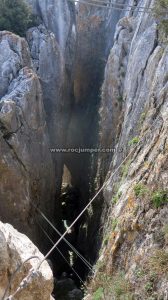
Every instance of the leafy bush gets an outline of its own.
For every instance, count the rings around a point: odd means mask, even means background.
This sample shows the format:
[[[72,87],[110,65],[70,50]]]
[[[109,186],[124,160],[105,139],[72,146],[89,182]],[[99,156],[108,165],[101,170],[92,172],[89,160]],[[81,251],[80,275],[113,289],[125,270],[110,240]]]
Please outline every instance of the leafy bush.
[[[168,35],[168,0],[157,0],[155,3],[154,11],[154,15],[157,20],[158,20],[159,24],[159,28],[163,34],[167,37]]]
[[[122,194],[122,192],[117,192],[116,194],[112,199],[112,203],[115,204],[118,202]]]
[[[140,140],[138,136],[134,137],[133,139],[129,141],[128,145],[131,146],[139,143]]]
[[[94,292],[93,296],[93,300],[101,300],[103,296],[103,289],[104,288],[100,287],[95,291],[97,292]]]
[[[139,183],[135,185],[134,188],[134,192],[137,198],[138,197],[145,196],[148,192],[148,190],[146,186],[142,183]]]
[[[152,196],[152,200],[153,204],[156,208],[158,208],[163,205],[167,203],[168,203],[168,191],[162,190],[158,190],[154,192],[153,192]]]
[[[33,16],[31,9],[26,3],[24,0],[0,0],[0,30],[5,30],[13,32],[21,36],[25,35],[27,29],[34,25],[36,25],[35,16]]]

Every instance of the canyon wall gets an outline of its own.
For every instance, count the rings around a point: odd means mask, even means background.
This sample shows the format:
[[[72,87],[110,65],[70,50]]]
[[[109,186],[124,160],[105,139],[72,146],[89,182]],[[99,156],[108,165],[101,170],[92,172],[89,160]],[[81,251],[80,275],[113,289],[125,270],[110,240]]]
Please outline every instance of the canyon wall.
[[[168,119],[168,51],[167,44],[163,42],[155,20],[150,12],[138,13],[138,5],[134,12],[126,13],[119,21],[116,28],[114,43],[109,56],[105,71],[105,76],[102,91],[100,114],[100,147],[114,147],[114,153],[100,155],[99,160],[98,180],[107,181],[103,194],[98,200],[98,204],[103,201],[102,208],[101,224],[99,232],[103,240],[99,258],[95,267],[96,273],[90,286],[92,293],[85,299],[93,299],[99,294],[100,299],[150,299],[167,299],[168,289],[168,283],[166,277],[166,258],[168,254],[166,229],[168,221],[167,212],[168,190],[168,153],[167,149]],[[144,0],[139,5],[147,8],[153,5],[152,1]],[[95,211],[101,208],[95,206]]]
[[[98,259],[94,267],[96,273],[88,285],[88,295],[86,299],[104,299],[162,299],[167,300],[168,288],[166,274],[168,268],[167,239],[168,234],[167,223],[168,146],[167,142],[168,124],[168,53],[167,44],[163,40],[151,10],[143,11],[141,7],[151,8],[155,3],[150,0],[138,1],[131,10],[132,1],[126,1],[123,11],[105,7],[89,6],[90,0],[86,6],[82,3],[75,6],[68,0],[27,0],[38,19],[39,25],[28,30],[25,39],[6,31],[0,32],[0,214],[2,222],[8,222],[27,235],[45,252],[50,246],[40,231],[37,223],[44,225],[34,209],[34,204],[38,206],[62,232],[68,226],[105,181],[106,185],[89,210],[79,221],[68,235],[68,240],[93,264]],[[112,148],[112,153],[75,153],[57,154],[50,149],[65,148],[101,149]],[[74,266],[82,278],[86,278],[88,271],[72,254]],[[64,165],[68,168],[69,180],[66,191],[61,195],[62,178]],[[54,269],[60,273],[67,269],[61,258],[54,254]],[[61,290],[60,297],[66,298],[61,283],[67,283],[64,279],[60,282]],[[61,249],[70,263],[68,251],[61,244]],[[46,231],[56,238],[51,229],[45,226]],[[76,299],[71,290],[67,299]],[[73,287],[81,298],[81,292]],[[0,247],[4,242],[3,235]],[[9,226],[1,224],[3,228]]]
[[[36,213],[32,204],[39,206],[52,219],[57,223],[61,225],[61,206],[57,198],[60,193],[62,180],[63,164],[61,155],[52,155],[50,148],[60,148],[65,144],[67,128],[70,116],[72,83],[73,79],[73,69],[75,50],[75,17],[73,9],[74,5],[67,2],[41,1],[28,1],[33,7],[34,13],[38,15],[39,26],[31,28],[27,33],[26,39],[20,37],[10,32],[1,32],[0,37],[0,76],[1,80],[0,91],[1,100],[0,107],[0,126],[1,132],[0,151],[1,155],[0,162],[1,175],[0,188],[0,202],[1,220],[13,224],[18,229],[27,234],[38,243],[41,239],[37,225],[34,221]],[[51,18],[51,11],[53,15]]]
[[[79,194],[79,205],[78,214],[88,202],[90,197],[95,193],[95,179],[97,171],[97,164],[98,156],[95,151],[91,152],[89,150],[98,148],[99,140],[98,132],[99,122],[99,108],[101,97],[101,88],[103,81],[103,75],[110,48],[113,43],[114,33],[115,27],[121,13],[120,11],[90,5],[90,0],[88,5],[81,3],[76,4],[77,17],[76,20],[77,42],[74,74],[74,103],[72,109],[72,113],[68,130],[67,143],[67,148],[84,149],[79,155],[77,152],[67,154],[64,156],[66,165],[71,175],[71,183],[77,190]],[[99,212],[93,219],[94,225],[89,211],[78,221],[79,233],[77,246],[89,259],[94,260],[96,250],[95,241],[94,236],[100,217]]]
[[[0,188],[0,202],[1,220],[4,222],[9,222],[25,232],[34,239],[37,233],[32,216],[32,208],[31,201],[47,210],[46,205],[47,201],[50,201],[52,207],[54,204],[54,197],[55,191],[54,182],[55,174],[52,159],[49,150],[49,140],[45,116],[41,86],[37,75],[33,72],[31,59],[27,44],[25,40],[9,32],[1,32],[0,36],[1,58],[1,64],[0,69],[2,81],[1,83],[0,124],[1,135],[0,150],[1,155],[0,162],[1,175]]]

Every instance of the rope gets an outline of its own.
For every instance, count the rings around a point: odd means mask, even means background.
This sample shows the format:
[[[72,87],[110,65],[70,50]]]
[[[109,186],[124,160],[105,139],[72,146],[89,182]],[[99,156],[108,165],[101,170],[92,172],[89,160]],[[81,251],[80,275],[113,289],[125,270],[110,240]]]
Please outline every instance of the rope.
[[[109,5],[109,6],[98,4],[92,2],[91,4],[91,2],[87,2],[84,0],[67,0],[74,3],[76,3],[83,4],[95,7],[101,8],[112,9],[122,11],[131,12],[132,10],[139,9],[139,8],[134,6],[130,6],[130,9],[122,8],[120,8],[114,5]],[[143,10],[138,10],[138,13],[150,13],[147,11],[151,9],[147,8],[144,7]],[[116,5],[118,5],[117,3]]]
[[[65,241],[65,242],[72,250],[84,263],[92,272],[93,270],[93,266],[86,260],[82,254],[80,254],[78,250],[65,238],[62,239]],[[35,204],[31,202],[33,206],[43,218],[54,230],[59,236],[63,236],[62,235],[51,222],[41,211],[38,207],[34,205]]]
[[[79,275],[71,265],[69,262],[59,249],[60,248],[56,247],[57,250],[62,257],[72,270],[74,273],[76,275],[83,285],[84,287],[85,285],[85,283],[84,282]],[[45,235],[50,241],[53,245],[55,244],[48,234],[47,233],[42,227],[40,224],[38,224],[41,229]]]
[[[30,260],[35,259],[39,259],[39,260],[41,259],[37,256],[32,256],[30,257],[23,262],[23,263],[18,266],[18,267],[14,272],[11,277],[7,287],[1,300],[4,300],[8,291],[11,287],[11,285],[16,275],[21,269],[24,265],[24,264]],[[7,299],[9,299],[8,297]]]

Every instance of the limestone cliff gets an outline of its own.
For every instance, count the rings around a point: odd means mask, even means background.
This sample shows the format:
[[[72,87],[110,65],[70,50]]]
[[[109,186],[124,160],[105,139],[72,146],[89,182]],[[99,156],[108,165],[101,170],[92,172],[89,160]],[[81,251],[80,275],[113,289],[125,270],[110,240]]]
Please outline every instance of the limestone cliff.
[[[99,163],[98,179],[108,180],[103,195],[103,212],[101,220],[103,227],[103,242],[100,252],[100,257],[96,265],[96,274],[91,284],[92,294],[86,299],[126,299],[167,299],[168,288],[167,273],[167,259],[168,255],[167,240],[167,227],[168,221],[167,212],[168,190],[168,150],[167,146],[168,122],[168,46],[159,40],[156,22],[150,13],[140,13],[136,11],[132,13],[127,13],[117,24],[114,41],[114,45],[111,50],[106,67],[104,83],[102,89],[102,97],[100,111],[100,146],[116,149],[111,155],[100,155]],[[151,1],[141,1],[141,7],[152,7]]]
[[[5,222],[9,222],[33,238],[37,240],[37,233],[32,216],[32,208],[31,201],[40,206],[46,210],[46,202],[51,200],[50,204],[54,207],[54,196],[55,192],[54,183],[54,169],[51,155],[49,151],[49,139],[46,122],[41,86],[38,78],[31,68],[32,64],[27,44],[25,40],[15,35],[8,32],[1,32],[0,37],[0,55],[1,59],[0,70],[2,80],[1,83],[0,120],[0,174],[1,178],[0,183],[0,202],[1,220]]]
[[[98,189],[106,182],[105,187],[85,214],[67,234],[67,238],[94,268],[95,274],[87,282],[87,300],[115,299],[166,300],[168,296],[168,282],[167,278],[168,264],[168,141],[168,53],[167,40],[162,39],[160,28],[151,8],[156,4],[153,0],[132,1],[107,1],[107,7],[103,1],[87,0],[75,4],[68,0],[26,0],[31,6],[38,20],[38,26],[28,29],[25,39],[7,31],[0,32],[0,220],[13,224],[20,232],[27,234],[45,253],[51,245],[38,226],[39,222],[54,241],[59,238],[34,209],[34,204],[40,208],[61,232],[74,220]],[[54,294],[56,299],[73,300],[82,299],[82,292],[77,288],[90,272],[81,259],[62,242],[59,249],[64,256],[64,262],[56,249],[50,258],[53,263],[54,276],[56,276]],[[1,295],[15,266],[12,238],[17,234],[19,262],[24,258],[25,249],[20,241],[23,237],[9,225],[0,224],[0,259],[2,263],[0,290]],[[31,286],[28,293],[19,299],[50,299],[52,284],[50,269],[46,266],[49,273],[49,279],[45,280],[43,290],[31,298]],[[75,153],[74,148],[96,149],[111,149],[111,152],[96,152]],[[51,149],[72,148],[73,152],[63,153],[51,153]],[[25,237],[27,247],[34,247]],[[71,267],[75,268],[77,277]]]
[[[44,106],[45,108],[50,139],[50,148],[61,148],[65,147],[66,143],[67,128],[69,123],[71,112],[71,108],[73,101],[72,95],[73,91],[74,64],[76,44],[76,33],[74,4],[66,0],[52,1],[54,0],[46,0],[44,1],[38,0],[36,1],[26,1],[32,5],[34,13],[38,16],[40,25],[41,26],[30,29],[27,34],[27,38],[33,61],[33,68],[40,78],[43,92]],[[63,167],[62,154],[58,155],[53,155],[56,173],[56,196],[59,196],[61,186]]]

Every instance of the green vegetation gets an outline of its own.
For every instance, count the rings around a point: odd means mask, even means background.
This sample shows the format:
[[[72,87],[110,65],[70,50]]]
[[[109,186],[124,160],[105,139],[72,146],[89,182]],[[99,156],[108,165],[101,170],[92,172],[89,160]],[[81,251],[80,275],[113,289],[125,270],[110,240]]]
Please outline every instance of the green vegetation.
[[[147,113],[148,112],[143,112],[140,117],[140,121],[143,122],[145,120]]]
[[[121,173],[122,179],[125,179],[127,177],[129,169],[131,163],[131,159],[129,160],[123,165],[122,165],[121,169]]]
[[[153,12],[155,17],[159,23],[159,29],[162,35],[165,35],[163,36],[168,37],[168,0],[158,0],[155,2],[155,6]]]
[[[147,196],[151,199],[152,203],[155,208],[158,208],[162,206],[167,203],[168,203],[168,191],[166,190],[159,189],[152,192],[153,191],[150,191],[148,187],[146,187],[143,183],[139,183],[135,185],[133,189],[136,197],[142,197]]]
[[[5,30],[13,32],[21,36],[25,35],[27,29],[34,25],[38,25],[37,24],[30,8],[26,3],[24,0],[0,0],[0,30]]]
[[[110,231],[111,232],[108,232],[105,236],[105,237],[103,241],[103,245],[107,246],[110,236],[110,233],[115,231],[116,228],[118,224],[118,220],[117,219],[113,219],[111,224]]]
[[[120,198],[122,194],[122,192],[117,192],[116,194],[112,199],[112,203],[115,204],[117,203]]]
[[[107,246],[109,238],[109,234],[107,235],[106,235],[103,241],[103,245]]]
[[[139,120],[139,128],[140,130],[145,120],[147,115],[147,111],[145,109],[145,111],[141,113]]]
[[[116,299],[121,299],[122,296],[124,296],[124,299],[132,299],[132,297],[130,291],[130,285],[128,281],[125,277],[125,275],[122,271],[112,278],[112,280],[111,293],[115,300]]]
[[[141,197],[146,195],[149,191],[147,187],[142,183],[139,183],[135,185],[134,188],[134,192],[136,196],[137,197]]]
[[[168,191],[162,190],[158,190],[154,192],[153,191],[151,198],[152,196],[152,201],[154,206],[156,207],[154,208],[158,208],[163,205],[167,203],[168,203]]]
[[[138,268],[138,269],[135,270],[135,276],[138,278],[140,278],[144,276],[144,274],[145,274],[143,269]]]
[[[97,283],[99,286],[95,292],[94,291],[93,298],[95,300],[101,300],[103,296],[107,294],[111,299],[122,300],[120,299],[128,300],[132,300],[133,298],[128,280],[125,278],[125,274],[123,272],[119,272],[119,273],[113,276],[108,276],[103,273],[100,273],[97,279]]]
[[[129,141],[128,145],[131,146],[139,143],[140,140],[138,136],[137,136],[133,138]]]
[[[117,219],[113,219],[112,224],[112,231],[114,231],[115,230],[118,223],[118,220]]]
[[[100,287],[95,291],[97,292],[94,292],[93,296],[93,300],[101,300],[103,296],[103,289],[104,288]]]
[[[152,292],[153,290],[153,286],[152,281],[151,283],[150,281],[146,283],[145,286],[145,290],[148,292]]]

